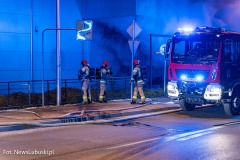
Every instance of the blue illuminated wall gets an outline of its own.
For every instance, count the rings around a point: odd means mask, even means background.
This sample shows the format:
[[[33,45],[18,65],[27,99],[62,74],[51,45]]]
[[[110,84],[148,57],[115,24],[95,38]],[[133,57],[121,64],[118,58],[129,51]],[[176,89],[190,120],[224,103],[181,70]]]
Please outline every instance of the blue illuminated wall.
[[[44,32],[43,36],[42,33],[43,29],[56,28],[56,0],[47,1],[37,0],[33,0],[33,48],[34,52],[33,59],[33,70],[34,79],[38,80],[42,78],[42,57],[44,54],[44,79],[49,80],[55,80],[57,75],[56,74],[56,66],[57,68],[56,59],[56,30],[48,30]],[[60,34],[60,39],[61,43],[60,46],[61,57],[62,79],[71,79],[76,78],[77,71],[80,66],[80,61],[86,53],[84,53],[84,43],[86,42],[76,40],[76,31],[72,30],[62,30]],[[81,5],[81,1],[69,0],[60,0],[60,28],[67,29],[76,28],[76,21],[82,19],[81,14],[79,7]],[[43,43],[44,44],[42,47],[42,37],[44,36]],[[35,26],[38,30],[38,32],[35,31]],[[42,54],[42,48],[44,52]]]
[[[239,31],[240,21],[239,0],[224,0],[216,2],[215,0],[183,0],[181,1],[175,0],[80,0],[60,0],[60,23],[61,28],[76,28],[76,20],[89,19],[93,20],[93,41],[76,41],[76,31],[61,31],[61,57],[62,79],[73,79],[77,78],[77,72],[80,66],[80,62],[83,58],[88,60],[92,67],[99,67],[103,61],[108,60],[113,68],[114,76],[129,76],[131,65],[131,52],[127,41],[131,38],[126,31],[134,18],[142,29],[142,31],[137,38],[141,41],[134,58],[140,59],[142,64],[149,67],[150,63],[150,59],[149,55],[150,49],[150,34],[173,34],[177,28],[187,25],[193,26],[203,26],[224,27],[232,30]],[[0,0],[0,75],[0,82],[34,80],[41,80],[42,76],[42,31],[47,28],[56,28],[56,0]],[[52,80],[56,80],[56,36],[55,31],[46,31],[44,35],[44,65],[45,79]],[[159,39],[153,42],[153,75],[158,79],[162,79],[164,56],[155,54],[164,40]]]
[[[42,57],[44,57],[44,65],[45,79],[52,80],[56,79],[56,36],[55,31],[46,31],[44,34],[44,54],[42,54],[42,31],[47,28],[56,28],[56,1],[54,0],[45,1],[39,0],[7,0],[9,1],[0,0],[0,36],[1,40],[0,47],[0,75],[1,73],[0,82],[15,81],[40,80],[42,79]],[[62,31],[61,36],[62,72],[64,78],[76,78],[76,69],[79,68],[79,61],[82,57],[82,50],[84,42],[76,41],[76,31]],[[76,28],[76,21],[82,18],[78,7],[82,4],[74,0],[67,0],[69,1],[61,0],[61,28]]]
[[[0,81],[18,80],[29,79],[30,77],[30,53],[29,55],[30,49],[30,18],[29,13],[30,5],[29,1],[23,3],[20,1],[14,0],[16,1],[8,1],[0,0],[0,41],[1,41],[0,46],[0,72],[1,76]]]

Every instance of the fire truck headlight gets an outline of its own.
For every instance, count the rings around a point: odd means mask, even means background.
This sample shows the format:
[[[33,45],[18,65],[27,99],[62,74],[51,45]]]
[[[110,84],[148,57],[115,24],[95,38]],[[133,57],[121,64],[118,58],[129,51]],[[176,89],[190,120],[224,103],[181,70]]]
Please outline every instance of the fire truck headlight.
[[[206,88],[204,95],[204,98],[208,100],[220,100],[222,95],[222,88],[220,84],[209,84]]]
[[[202,75],[196,75],[196,81],[200,82],[204,80],[204,76]]]
[[[168,83],[167,88],[167,92],[169,97],[178,97],[179,94],[177,84],[176,82],[171,81],[169,82]]]
[[[219,88],[211,88],[209,91],[213,93],[220,94],[221,93],[221,89]]]
[[[220,85],[211,85],[211,84],[207,86],[206,91],[214,93],[221,93],[222,90]]]
[[[168,84],[167,87],[168,90],[175,90],[176,88],[176,86],[171,84]]]

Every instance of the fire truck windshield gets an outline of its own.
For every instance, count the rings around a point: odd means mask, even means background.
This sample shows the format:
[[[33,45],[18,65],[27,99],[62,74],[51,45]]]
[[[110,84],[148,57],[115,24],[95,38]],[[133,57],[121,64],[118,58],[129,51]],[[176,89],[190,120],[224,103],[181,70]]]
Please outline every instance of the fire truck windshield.
[[[201,37],[201,35],[194,35],[185,37],[187,36],[176,37],[173,39],[171,59],[172,63],[178,63],[189,64],[187,63],[196,64],[201,64],[206,63],[215,64],[217,61],[220,44],[218,38],[214,39],[211,37],[206,37],[208,36]]]

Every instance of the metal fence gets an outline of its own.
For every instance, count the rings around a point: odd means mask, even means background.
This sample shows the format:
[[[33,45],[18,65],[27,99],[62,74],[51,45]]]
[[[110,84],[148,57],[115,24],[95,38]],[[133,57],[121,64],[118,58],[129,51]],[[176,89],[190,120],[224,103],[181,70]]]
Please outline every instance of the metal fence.
[[[34,81],[20,81],[4,82],[0,82],[0,109],[13,108],[25,107],[34,106],[41,106],[42,102],[42,80],[36,80]],[[129,83],[130,77],[112,77],[108,79],[107,86],[107,96],[106,94],[107,99],[119,99],[130,98],[130,92],[131,86]],[[63,79],[61,82],[61,104],[81,103],[82,99],[81,82],[77,79]],[[43,84],[44,84],[44,105],[56,105],[57,92],[56,88],[57,82],[56,80],[45,80]],[[92,98],[93,101],[97,101],[99,94],[99,82],[97,79],[93,79],[90,83]]]

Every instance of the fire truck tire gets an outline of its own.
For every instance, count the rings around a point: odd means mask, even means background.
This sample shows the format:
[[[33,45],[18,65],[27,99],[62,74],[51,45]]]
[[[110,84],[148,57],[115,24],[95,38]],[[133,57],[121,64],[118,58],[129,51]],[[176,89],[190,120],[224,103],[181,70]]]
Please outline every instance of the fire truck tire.
[[[240,94],[239,92],[235,92],[235,94],[234,92],[230,103],[225,103],[223,104],[225,113],[230,116],[237,115],[240,113]]]
[[[188,111],[193,111],[195,109],[196,105],[194,104],[187,103],[185,99],[180,99],[179,101],[180,107],[183,109],[181,110]]]

